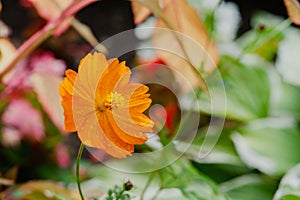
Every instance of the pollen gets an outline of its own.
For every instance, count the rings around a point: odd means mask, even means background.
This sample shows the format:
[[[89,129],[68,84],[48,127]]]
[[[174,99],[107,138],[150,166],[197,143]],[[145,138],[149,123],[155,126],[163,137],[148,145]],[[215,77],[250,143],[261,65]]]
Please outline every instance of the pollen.
[[[110,92],[106,97],[106,98],[103,104],[105,109],[111,110],[117,108],[121,107],[125,105],[125,98],[120,94],[116,92]]]

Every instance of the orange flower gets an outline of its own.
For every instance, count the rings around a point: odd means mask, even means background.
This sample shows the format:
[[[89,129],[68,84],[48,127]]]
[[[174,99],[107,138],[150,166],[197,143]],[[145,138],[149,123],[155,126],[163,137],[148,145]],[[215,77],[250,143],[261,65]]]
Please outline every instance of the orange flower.
[[[65,129],[72,132],[77,130],[80,139],[84,144],[88,146],[102,149],[114,157],[122,158],[130,155],[134,150],[134,144],[143,144],[147,139],[146,132],[152,132],[153,122],[143,113],[151,104],[150,94],[147,95],[148,87],[142,84],[134,83],[128,83],[130,78],[130,69],[126,67],[125,62],[119,63],[118,59],[112,59],[107,61],[104,55],[100,53],[89,54],[80,61],[78,74],[72,70],[67,70],[65,79],[61,84],[59,89],[62,100],[62,105],[64,109],[65,123]]]

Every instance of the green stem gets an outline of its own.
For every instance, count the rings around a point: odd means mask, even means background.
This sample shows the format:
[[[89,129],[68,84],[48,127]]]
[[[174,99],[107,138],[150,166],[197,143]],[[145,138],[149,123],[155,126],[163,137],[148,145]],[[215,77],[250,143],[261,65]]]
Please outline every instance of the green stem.
[[[155,200],[158,196],[163,188],[163,178],[161,173],[163,172],[160,170],[158,170],[158,174],[160,182],[159,188],[151,199],[151,200]]]
[[[78,153],[77,157],[76,166],[76,178],[78,189],[81,199],[82,200],[84,200],[84,197],[81,189],[80,180],[79,174],[80,166],[80,162],[82,154],[84,148],[84,144],[82,143],[81,143]]]
[[[122,196],[125,191],[124,187],[123,189],[118,195],[116,198],[116,200],[119,200]]]
[[[160,193],[162,189],[161,186],[156,192],[154,195],[151,199],[151,200],[155,200],[158,196]]]
[[[181,131],[189,121],[189,117],[190,117],[193,111],[193,110],[191,107],[184,115],[181,121],[182,122],[178,124],[177,125],[175,128],[175,132],[177,135],[179,131]],[[193,102],[192,107],[194,107],[194,106],[197,101],[198,98],[199,100],[199,96],[202,90],[200,89],[202,88],[197,88],[196,94],[195,94],[197,99]],[[182,127],[181,129],[179,128]],[[181,127],[180,125],[181,124]]]
[[[144,198],[145,193],[150,185],[150,184],[152,181],[154,177],[155,172],[152,172],[146,184],[141,193],[141,198],[139,199],[143,200]]]

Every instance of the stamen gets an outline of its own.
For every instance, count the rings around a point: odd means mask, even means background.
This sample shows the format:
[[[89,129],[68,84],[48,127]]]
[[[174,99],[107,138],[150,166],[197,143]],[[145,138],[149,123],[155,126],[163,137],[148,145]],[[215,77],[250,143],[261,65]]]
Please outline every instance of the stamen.
[[[110,110],[121,107],[121,106],[125,105],[125,98],[120,94],[116,92],[109,92],[111,93],[107,94],[106,98],[103,104],[102,105],[98,105],[98,110],[101,112],[105,111],[106,109]]]

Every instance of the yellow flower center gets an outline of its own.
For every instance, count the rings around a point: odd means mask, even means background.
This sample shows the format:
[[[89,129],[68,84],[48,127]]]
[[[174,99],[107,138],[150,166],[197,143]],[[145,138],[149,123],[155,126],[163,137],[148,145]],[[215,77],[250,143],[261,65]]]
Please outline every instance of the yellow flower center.
[[[103,112],[104,111],[107,109],[110,110],[121,107],[121,106],[125,105],[125,98],[120,94],[116,92],[111,92],[108,94],[107,95],[103,104],[98,106],[99,111]]]

